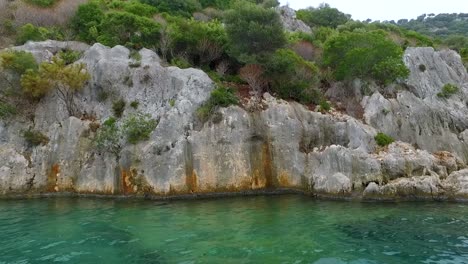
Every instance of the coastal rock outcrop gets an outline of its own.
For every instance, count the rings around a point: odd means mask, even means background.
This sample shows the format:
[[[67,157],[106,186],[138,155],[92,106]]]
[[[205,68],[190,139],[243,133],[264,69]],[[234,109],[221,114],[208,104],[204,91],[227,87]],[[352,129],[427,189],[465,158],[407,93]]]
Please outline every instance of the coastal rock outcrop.
[[[202,70],[165,67],[155,52],[145,49],[138,51],[142,60],[136,61],[125,47],[119,46],[111,48],[96,44],[91,47],[77,43],[47,41],[27,44],[16,49],[31,51],[38,61],[47,60],[63,48],[85,51],[79,62],[85,63],[91,76],[90,81],[77,97],[77,103],[84,114],[81,118],[69,117],[57,96],[52,92],[35,105],[33,119],[23,117],[0,121],[0,191],[3,195],[66,192],[89,194],[159,195],[159,196],[259,190],[292,189],[316,195],[330,195],[342,197],[358,197],[368,199],[465,198],[468,193],[468,176],[465,165],[468,160],[468,145],[467,74],[456,53],[449,51],[437,51],[427,48],[409,48],[404,56],[411,73],[404,90],[398,91],[395,98],[384,97],[378,90],[361,100],[364,113],[363,120],[335,111],[325,114],[308,110],[306,106],[278,99],[266,93],[262,99],[262,110],[250,111],[238,105],[217,109],[208,121],[200,122],[195,111],[208,100],[215,85]],[[159,122],[148,140],[135,144],[124,144],[117,153],[107,153],[96,148],[94,141],[100,125],[112,115],[112,103],[120,98],[128,102],[138,102],[138,110],[127,107],[117,123],[140,110]],[[29,127],[41,131],[49,138],[48,143],[37,147],[28,146],[20,134]],[[453,97],[442,99],[436,95],[445,83],[457,84],[461,89]],[[378,132],[386,133],[399,140],[384,149],[376,145],[374,138]],[[424,64],[427,70],[422,73],[418,64]]]

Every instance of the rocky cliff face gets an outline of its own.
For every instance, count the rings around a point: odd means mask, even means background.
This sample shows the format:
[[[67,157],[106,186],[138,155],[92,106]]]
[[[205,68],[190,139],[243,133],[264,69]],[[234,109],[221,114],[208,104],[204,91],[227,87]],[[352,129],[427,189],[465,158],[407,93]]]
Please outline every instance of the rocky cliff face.
[[[50,59],[54,53],[65,47],[85,51],[81,62],[86,63],[92,79],[79,96],[79,106],[88,116],[83,118],[68,117],[62,105],[52,92],[34,107],[34,119],[0,121],[0,191],[3,195],[51,192],[72,192],[88,194],[170,195],[288,188],[319,195],[371,199],[420,199],[468,198],[468,171],[465,167],[468,160],[468,76],[457,54],[451,51],[435,51],[429,48],[409,48],[405,54],[405,60],[412,73],[404,85],[391,96],[384,96],[377,91],[361,99],[365,117],[360,120],[338,112],[326,114],[310,111],[302,105],[277,99],[265,93],[263,100],[263,110],[250,111],[238,106],[218,109],[214,117],[204,123],[197,120],[195,112],[209,97],[214,85],[207,75],[199,70],[162,66],[158,56],[150,50],[140,50],[141,64],[135,65],[127,49],[120,46],[110,48],[97,44],[91,47],[78,43],[47,42],[29,43],[16,49],[31,51],[39,61]],[[140,110],[159,120],[159,124],[149,140],[136,145],[126,144],[118,154],[101,153],[94,147],[95,126],[112,115],[112,100],[99,101],[99,96],[103,91],[112,98],[124,98],[127,102],[138,101]],[[51,139],[47,145],[31,148],[27,146],[19,132],[30,127],[42,131]],[[373,137],[381,131],[399,140],[386,148],[377,147]],[[461,90],[455,95],[446,99],[439,98],[437,94],[445,83],[457,84]],[[124,117],[135,111],[129,107],[124,111]],[[426,71],[419,70],[421,63],[425,65]]]

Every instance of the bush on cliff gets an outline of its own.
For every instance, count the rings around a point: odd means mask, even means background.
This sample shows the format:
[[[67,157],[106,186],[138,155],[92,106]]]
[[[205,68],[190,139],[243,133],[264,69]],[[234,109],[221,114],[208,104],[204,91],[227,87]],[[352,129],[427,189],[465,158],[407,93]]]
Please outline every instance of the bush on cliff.
[[[276,49],[284,47],[286,43],[286,39],[281,21],[279,15],[272,9],[267,9],[245,1],[239,1],[233,10],[228,11],[225,17],[226,30],[229,40],[229,53],[238,60],[244,62],[255,62],[256,58],[260,57],[262,54],[274,52]]]
[[[16,107],[6,102],[4,102],[0,100],[0,120],[6,119],[13,116],[17,113],[17,111]]]
[[[459,91],[459,89],[456,85],[452,84],[446,84],[442,87],[442,91],[437,94],[438,97],[444,98],[448,98]]]
[[[36,147],[34,146],[44,145],[48,143],[49,142],[49,138],[41,132],[36,130],[28,129],[30,130],[24,131],[23,130],[22,135],[26,142],[31,146]]]
[[[391,137],[383,133],[379,132],[374,138],[376,142],[379,146],[385,147],[385,146],[389,145],[394,142],[394,139]]]
[[[81,90],[90,77],[84,64],[76,64],[66,65],[64,60],[57,56],[54,56],[51,62],[43,62],[37,71],[29,69],[21,76],[21,84],[24,93],[35,98],[40,98],[50,91],[55,89],[57,96],[61,100],[70,116],[80,116],[80,111],[75,102],[75,95],[77,91]]]
[[[4,69],[12,70],[18,74],[24,74],[27,70],[31,70],[35,71],[38,67],[37,63],[35,59],[31,53],[22,51],[6,51],[0,53],[0,67]]]
[[[122,128],[128,142],[132,144],[135,144],[141,141],[148,140],[151,134],[157,126],[158,122],[157,120],[152,119],[150,115],[139,112],[134,114],[129,115],[126,120],[124,120]]]
[[[239,101],[235,94],[233,90],[222,86],[221,86],[211,91],[211,96],[197,111],[197,115],[200,120],[204,122],[211,116],[218,107],[227,107],[231,105],[238,105]]]
[[[116,155],[120,152],[121,146],[120,141],[121,143],[121,133],[116,123],[116,119],[111,117],[105,121],[97,132],[94,142],[96,148],[100,153],[107,152],[112,153]]]
[[[382,31],[362,32],[357,31],[353,32],[343,32],[336,36],[330,39],[325,43],[324,56],[324,64],[331,67],[335,72],[335,76],[337,80],[350,80],[356,78],[364,79],[369,78],[373,79],[383,84],[389,83],[401,78],[406,78],[409,72],[402,61],[403,50],[396,44],[386,38],[386,34]]]
[[[264,62],[264,67],[267,69],[265,75],[270,83],[271,90],[280,97],[286,99],[293,99],[305,103],[309,103],[314,101],[317,103],[314,89],[318,86],[318,68],[313,63],[306,61],[291,50],[285,49],[279,49]]]

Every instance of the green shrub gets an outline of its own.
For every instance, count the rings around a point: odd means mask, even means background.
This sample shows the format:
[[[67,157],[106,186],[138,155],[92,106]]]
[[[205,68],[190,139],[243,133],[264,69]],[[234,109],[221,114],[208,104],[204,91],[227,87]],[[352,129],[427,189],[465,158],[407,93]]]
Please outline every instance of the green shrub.
[[[276,49],[284,47],[286,43],[286,39],[280,17],[274,9],[267,9],[245,1],[238,1],[233,10],[227,12],[225,19],[226,30],[229,41],[229,53],[238,60],[247,63],[253,62],[262,54],[274,52]]]
[[[323,112],[327,112],[331,110],[331,106],[329,102],[326,100],[321,100],[319,105],[320,107],[320,111]]]
[[[182,16],[187,17],[191,17],[193,12],[201,10],[201,4],[196,0],[140,0],[141,2],[155,7],[161,12],[165,12],[174,15]]]
[[[67,65],[71,64],[77,61],[81,58],[83,52],[70,50],[66,49],[68,50],[63,50],[59,51],[58,55],[65,63]]]
[[[291,50],[285,49],[279,49],[263,63],[266,70],[266,76],[270,82],[271,90],[280,97],[286,99],[293,99],[305,103],[309,103],[314,100],[313,95],[314,89],[318,84],[318,68],[312,63],[306,61]]]
[[[401,58],[390,58],[383,60],[373,66],[372,73],[373,78],[377,80],[380,84],[387,85],[393,82],[399,78],[403,78],[409,76],[409,70],[404,64]]]
[[[49,138],[40,132],[40,131],[30,129],[26,131],[23,131],[23,134],[22,132],[23,137],[30,146],[34,146],[45,145],[49,142]]]
[[[340,25],[344,24],[351,19],[351,16],[343,13],[339,11],[339,10],[335,8],[331,8],[328,4],[322,4],[317,8],[311,7],[307,9],[297,10],[297,17],[311,27],[315,27],[320,26],[334,28],[338,27]]]
[[[112,1],[109,5],[108,3],[108,8],[119,10],[134,14],[139,16],[143,16],[151,18],[152,16],[158,12],[158,11],[155,7],[145,4],[141,3],[138,1],[133,0],[129,1],[124,1],[118,0],[120,1]]]
[[[46,28],[40,27],[35,27],[34,25],[30,24],[25,24],[25,25],[19,28],[18,33],[16,37],[16,43],[17,45],[21,45],[27,42],[28,41],[42,41],[47,39],[48,38],[49,32]]]
[[[121,147],[120,142],[121,137],[121,133],[119,129],[115,118],[111,117],[104,122],[101,127],[98,131],[94,140],[94,144],[97,150],[101,152],[108,152],[113,153],[117,155],[120,151]]]
[[[227,107],[231,105],[238,105],[239,101],[235,94],[233,90],[225,87],[218,87],[212,91],[210,99],[201,106],[197,111],[197,115],[200,120],[204,122],[208,119],[217,107]]]
[[[21,84],[23,92],[27,95],[37,98],[44,96],[48,91],[55,90],[58,98],[64,105],[69,115],[77,117],[81,116],[81,109],[79,109],[75,101],[76,92],[81,90],[90,78],[84,63],[76,64],[66,65],[64,61],[57,56],[54,56],[51,62],[42,62],[37,71],[29,69],[21,77]]]
[[[119,118],[123,116],[122,115],[125,109],[126,103],[123,99],[119,99],[118,101],[113,102],[112,109],[115,117]]]
[[[46,7],[50,7],[54,5],[57,1],[58,0],[27,0],[25,1],[31,4],[36,5],[36,6],[45,8]]]
[[[182,69],[190,68],[192,66],[185,58],[181,57],[176,57],[171,60],[171,64],[174,66],[178,67]]]
[[[109,93],[106,91],[100,91],[97,95],[97,100],[100,102],[104,102],[109,97]]]
[[[137,50],[132,50],[129,55],[131,60],[133,61],[129,62],[129,67],[134,68],[140,67],[141,65],[142,56],[141,55]]]
[[[456,85],[452,84],[446,84],[442,87],[442,91],[436,95],[442,98],[448,98],[459,91],[459,89]]]
[[[34,57],[31,53],[22,51],[6,51],[0,53],[0,65],[2,68],[12,70],[19,74],[24,74],[28,70],[36,71],[38,69],[38,65]]]
[[[378,145],[383,147],[388,145],[394,142],[394,139],[391,137],[383,133],[379,132],[374,138],[376,142]]]
[[[17,113],[17,111],[16,107],[5,102],[0,101],[0,119],[6,119],[13,116]]]
[[[100,5],[95,1],[91,1],[85,4],[80,5],[72,20],[71,24],[72,28],[78,36],[78,38],[89,43],[95,42],[98,36],[98,31],[97,27],[100,25],[104,18],[104,13],[102,10]]]
[[[153,119],[148,114],[136,113],[137,114],[132,114],[128,116],[128,118],[124,121],[123,126],[123,130],[128,142],[135,144],[141,141],[148,140],[151,134],[157,126],[157,121]]]
[[[203,66],[209,66],[211,62],[215,61],[221,57],[227,44],[227,35],[223,25],[219,21],[215,20],[207,22],[183,19],[179,17],[167,17],[168,22],[170,23],[167,29],[168,38],[171,40],[171,44],[170,48],[174,54],[182,54],[187,60]],[[190,35],[186,33],[190,31]]]
[[[371,78],[383,84],[387,84],[401,78],[406,78],[409,73],[402,60],[403,50],[396,44],[386,38],[386,33],[380,30],[369,32],[356,31],[350,32],[343,32],[330,39],[325,43],[324,56],[324,64],[335,70],[335,76],[337,80],[350,80],[356,78]]]
[[[137,101],[132,101],[130,104],[131,107],[135,109],[137,109],[139,105],[139,102]]]
[[[106,13],[104,18],[97,28],[98,28],[99,34],[97,41],[105,45],[112,47],[116,45],[125,45],[125,46],[138,49],[144,47],[153,47],[159,40],[160,25],[150,18],[139,16],[131,13],[118,11],[111,11]]]

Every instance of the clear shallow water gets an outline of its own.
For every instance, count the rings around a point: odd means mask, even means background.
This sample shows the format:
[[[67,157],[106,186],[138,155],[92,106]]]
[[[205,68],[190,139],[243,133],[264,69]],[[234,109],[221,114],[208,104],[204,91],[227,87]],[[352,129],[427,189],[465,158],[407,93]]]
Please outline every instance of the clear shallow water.
[[[76,263],[320,263],[468,263],[468,204],[436,203],[359,203],[318,201],[299,196],[283,196],[279,197],[259,197],[212,200],[166,202],[77,199],[66,199],[60,198],[36,200],[0,201],[0,263],[51,263],[55,262]]]

